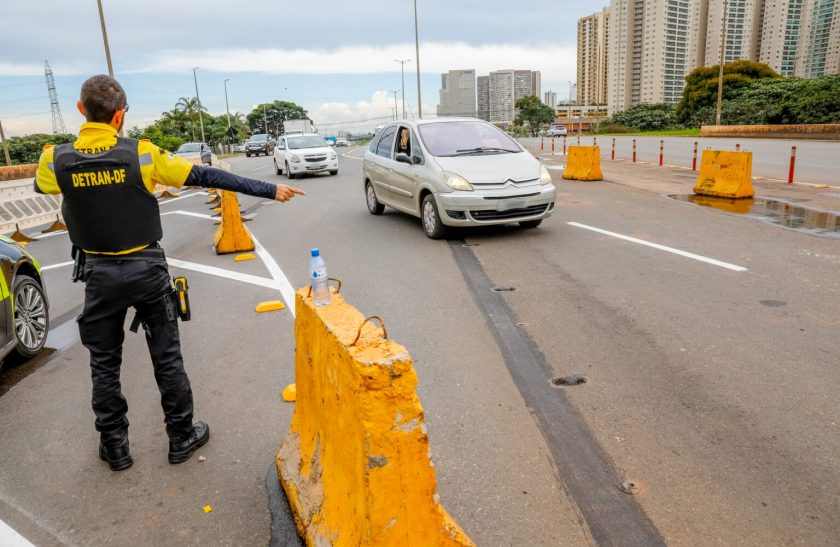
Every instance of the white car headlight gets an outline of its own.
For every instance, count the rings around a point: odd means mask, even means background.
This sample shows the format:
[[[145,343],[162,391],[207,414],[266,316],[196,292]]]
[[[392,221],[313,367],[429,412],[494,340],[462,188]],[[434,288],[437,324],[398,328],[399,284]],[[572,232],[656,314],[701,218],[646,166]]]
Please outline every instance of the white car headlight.
[[[468,191],[473,191],[472,185],[463,177],[454,173],[446,171],[443,171],[441,175],[444,183],[449,187],[455,190]]]
[[[293,154],[289,156],[290,161],[294,163],[298,163],[301,161],[299,157]]]
[[[548,170],[545,165],[540,165],[540,185],[546,185],[552,183],[552,178]]]
[[[337,158],[337,154],[333,151],[331,155],[331,160],[336,160]]]

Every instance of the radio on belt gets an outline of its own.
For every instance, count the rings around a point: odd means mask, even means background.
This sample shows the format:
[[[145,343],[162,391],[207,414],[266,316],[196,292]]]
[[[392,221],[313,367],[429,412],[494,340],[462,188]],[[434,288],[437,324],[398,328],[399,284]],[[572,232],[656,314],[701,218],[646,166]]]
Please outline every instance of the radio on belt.
[[[179,317],[183,321],[189,321],[191,317],[191,312],[189,303],[187,278],[183,277],[177,277],[172,279],[175,288],[177,309]]]

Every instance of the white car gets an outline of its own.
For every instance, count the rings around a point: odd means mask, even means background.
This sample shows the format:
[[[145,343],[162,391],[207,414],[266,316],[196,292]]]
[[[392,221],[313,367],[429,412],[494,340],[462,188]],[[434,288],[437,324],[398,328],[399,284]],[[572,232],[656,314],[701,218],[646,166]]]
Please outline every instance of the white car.
[[[566,136],[568,131],[566,127],[562,125],[554,125],[546,132],[546,136],[551,137],[562,136]]]
[[[302,135],[284,135],[279,138],[274,151],[274,168],[277,175],[285,174],[290,180],[302,175],[328,172],[331,175],[336,175],[338,171],[338,165],[337,154],[319,134],[304,134]]]

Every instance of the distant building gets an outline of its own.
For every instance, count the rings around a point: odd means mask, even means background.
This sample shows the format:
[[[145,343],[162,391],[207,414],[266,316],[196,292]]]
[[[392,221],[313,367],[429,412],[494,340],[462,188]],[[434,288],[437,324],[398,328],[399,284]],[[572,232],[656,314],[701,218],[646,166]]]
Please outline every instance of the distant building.
[[[759,57],[763,12],[765,5],[765,0],[705,0],[707,4],[707,10],[705,40],[705,53],[702,59],[698,58],[695,66],[711,66],[719,64],[720,55],[724,2],[728,2],[726,26],[726,38],[724,48],[724,63],[740,60],[748,60],[757,61]]]
[[[492,72],[489,76],[489,122],[503,124],[511,124],[516,118],[515,105],[516,101],[527,96],[541,96],[541,76],[539,71],[521,70],[501,70]]]
[[[490,121],[490,89],[489,76],[479,76],[477,79],[477,117],[486,121]]]
[[[808,78],[826,74],[840,74],[840,0],[812,0],[805,3],[805,7],[803,11],[801,28],[802,36],[798,48],[800,54],[795,65],[795,75]]]
[[[476,80],[474,68],[465,70],[451,70],[447,73],[441,75],[440,101],[437,111],[437,116],[459,116],[476,117]]]
[[[551,90],[549,90],[544,93],[544,98],[543,103],[548,106],[555,108],[557,104],[557,96],[555,92]]]
[[[578,20],[577,31],[577,80],[578,90],[576,98],[576,102],[587,104],[606,104],[608,94],[608,65],[609,7],[605,7],[602,11]]]

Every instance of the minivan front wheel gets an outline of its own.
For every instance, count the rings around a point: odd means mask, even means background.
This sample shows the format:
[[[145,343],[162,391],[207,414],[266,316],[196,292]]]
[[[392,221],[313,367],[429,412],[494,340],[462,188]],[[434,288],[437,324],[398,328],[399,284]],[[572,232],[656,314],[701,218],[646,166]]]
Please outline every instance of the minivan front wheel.
[[[372,183],[368,182],[365,187],[366,199],[367,206],[370,214],[375,215],[379,215],[383,214],[385,208],[383,204],[378,201],[375,191],[373,187]]]
[[[439,239],[445,236],[446,227],[442,224],[435,200],[432,194],[429,194],[424,197],[421,208],[422,216],[422,222],[424,230],[427,236],[432,239]]]
[[[18,275],[15,280],[13,292],[14,296],[14,330],[17,343],[14,351],[21,358],[26,359],[36,356],[43,348],[46,341],[49,323],[48,311],[43,289],[35,279],[25,275]]]

